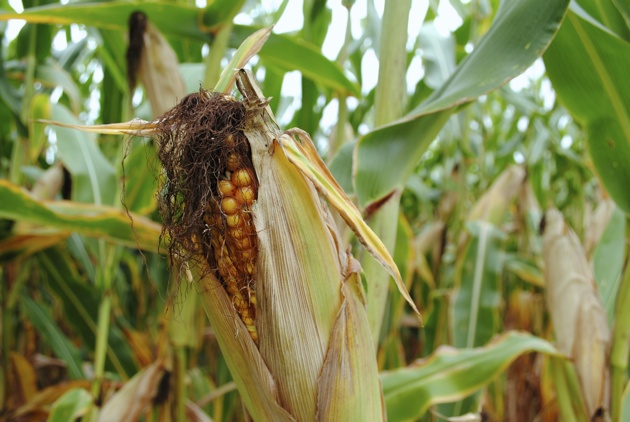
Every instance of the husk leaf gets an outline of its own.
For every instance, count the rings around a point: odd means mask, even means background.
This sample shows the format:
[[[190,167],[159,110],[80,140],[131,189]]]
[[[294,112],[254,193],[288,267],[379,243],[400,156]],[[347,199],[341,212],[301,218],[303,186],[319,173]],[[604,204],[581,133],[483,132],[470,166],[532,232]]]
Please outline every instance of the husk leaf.
[[[558,349],[572,358],[574,362],[584,397],[590,416],[594,416],[599,408],[608,409],[609,393],[609,372],[608,357],[611,338],[606,315],[596,291],[596,286],[586,256],[577,236],[565,223],[559,211],[552,209],[545,213],[543,240],[543,257],[545,265],[546,301],[554,324]]]
[[[245,131],[252,150],[252,159],[259,183],[258,200],[253,209],[255,226],[258,232],[257,297],[259,303],[256,326],[260,334],[260,352],[275,377],[283,404],[298,420],[312,420],[316,411],[317,381],[325,357],[330,335],[341,300],[340,293],[341,267],[336,245],[326,218],[326,211],[312,186],[287,159],[276,140],[282,134],[264,110]]]
[[[277,385],[254,342],[247,333],[247,329],[237,314],[232,303],[221,284],[208,269],[195,266],[191,268],[198,282],[197,288],[207,315],[214,330],[221,349],[225,351],[223,355],[234,380],[237,385],[246,408],[254,420],[295,421],[293,417],[279,405],[278,400]]]
[[[344,410],[351,420],[366,420],[362,416],[366,410],[379,409],[382,416],[380,385],[378,381],[375,356],[364,351],[372,349],[357,347],[347,348],[345,344],[348,340],[344,327],[362,327],[351,333],[359,344],[371,345],[372,339],[364,306],[352,290],[346,291],[343,287],[349,260],[341,244],[333,218],[312,182],[288,158],[278,139],[283,138],[251,74],[242,70],[237,76],[238,85],[249,107],[258,108],[259,112],[245,130],[252,152],[252,159],[259,182],[258,200],[253,208],[254,220],[258,232],[257,297],[258,302],[257,327],[260,334],[260,352],[277,381],[281,401],[286,409],[299,420],[329,420],[327,411],[339,412],[344,405],[333,406],[329,409],[321,407],[336,404],[325,399],[325,394],[334,394],[340,403],[355,399],[361,402],[361,406],[349,407]],[[340,380],[331,392],[328,388],[332,377],[343,378],[343,373],[332,374],[331,367],[336,367],[340,359],[354,364],[346,370],[353,370],[351,380]],[[344,300],[342,289],[353,301],[350,307]]]
[[[347,196],[332,175],[317,153],[312,141],[306,132],[298,129],[293,129],[289,132],[293,137],[286,134],[280,137],[280,142],[290,161],[314,184],[317,189],[339,213],[346,223],[355,234],[361,243],[371,255],[378,262],[392,275],[399,291],[412,308],[416,314],[420,317],[419,311],[408,293],[401,275],[393,259],[382,242],[374,232],[363,219],[359,211],[351,200]]]
[[[142,83],[146,94],[151,105],[153,116],[160,116],[175,105],[177,101],[181,100],[186,93],[185,86],[179,70],[177,56],[168,42],[155,26],[150,22],[145,14],[139,11],[132,14],[130,18],[130,47],[127,53],[128,67],[130,71],[129,80],[130,88],[134,88],[136,74],[131,74],[137,67],[137,75]]]
[[[340,308],[333,330],[329,348],[318,384],[318,403],[317,420],[328,421],[358,420],[365,421],[386,420],[385,409],[381,393],[381,387],[376,360],[365,358],[365,353],[373,347],[365,306],[359,272],[352,272],[342,286],[344,300]],[[355,262],[351,257],[350,262]]]

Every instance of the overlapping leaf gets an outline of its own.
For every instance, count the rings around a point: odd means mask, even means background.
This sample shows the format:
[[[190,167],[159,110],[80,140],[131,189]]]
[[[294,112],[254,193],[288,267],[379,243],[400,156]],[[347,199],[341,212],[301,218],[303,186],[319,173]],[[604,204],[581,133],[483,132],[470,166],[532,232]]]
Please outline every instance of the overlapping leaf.
[[[225,3],[226,8],[231,10],[232,6],[229,2],[214,2],[206,9],[200,9],[188,6],[166,2],[133,3],[120,1],[103,3],[75,3],[68,5],[51,5],[26,9],[22,14],[8,13],[0,14],[0,20],[23,19],[33,23],[65,24],[78,23],[99,28],[110,29],[127,32],[127,20],[134,11],[143,11],[157,28],[166,35],[173,35],[203,42],[210,42],[213,33],[224,23],[217,19],[215,10],[221,10],[220,17],[230,17],[219,5]],[[313,45],[291,36],[271,34],[269,41],[260,53],[262,59],[284,70],[299,70],[307,77],[322,85],[335,90],[359,96],[360,92],[358,86],[347,78],[339,65],[329,60]],[[235,25],[230,46],[236,48],[250,35],[258,29],[241,25]]]
[[[489,383],[499,374],[508,367],[511,362],[522,354],[534,351],[558,356],[557,350],[547,341],[529,334],[508,332],[483,348],[461,350],[449,349],[438,349],[432,356],[409,367],[383,373],[381,377],[389,421],[401,421],[414,420],[422,416],[433,404],[452,402],[468,396]]]
[[[412,171],[429,144],[437,135],[444,124],[459,105],[465,104],[490,91],[499,87],[522,72],[541,56],[557,31],[568,6],[569,0],[527,0],[515,2],[503,2],[490,29],[468,57],[461,62],[455,71],[441,87],[407,116],[391,124],[374,130],[360,139],[355,152],[355,186],[361,205],[367,205],[384,197],[394,189],[401,186]],[[384,169],[383,163],[389,163]]]
[[[122,210],[110,207],[64,201],[39,201],[33,198],[18,186],[6,180],[0,180],[0,217],[45,226],[49,233],[51,227],[60,232],[77,232],[87,236],[96,237],[104,239],[134,248],[139,247],[145,250],[154,252],[158,250],[158,241],[161,231],[160,225],[144,217],[137,215],[132,215],[133,227],[127,214]]]
[[[577,120],[586,126],[588,147],[595,167],[604,185],[618,205],[626,212],[630,212],[630,191],[628,187],[630,183],[630,80],[627,75],[630,64],[630,43],[620,38],[592,18],[574,4],[557,36],[544,57],[547,72],[559,99]]]

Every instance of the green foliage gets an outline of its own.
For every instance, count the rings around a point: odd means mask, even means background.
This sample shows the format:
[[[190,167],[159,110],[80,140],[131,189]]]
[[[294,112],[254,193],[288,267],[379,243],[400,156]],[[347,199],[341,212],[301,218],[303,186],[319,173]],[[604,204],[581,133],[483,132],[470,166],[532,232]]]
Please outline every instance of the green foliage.
[[[629,59],[630,46],[627,39],[621,38],[586,13],[576,5],[568,14],[562,29],[545,57],[545,62],[549,75],[560,100],[586,129],[588,146],[595,167],[607,189],[622,209],[626,212],[630,212],[630,199],[627,188],[630,177],[630,147],[628,141],[630,137],[630,88],[626,75],[626,70],[630,64]],[[614,10],[610,12],[618,16],[618,12]],[[603,16],[603,22],[609,21]]]
[[[540,229],[544,208],[557,207],[583,243],[600,299],[612,331],[610,402],[603,405],[614,421],[630,418],[630,391],[628,380],[630,282],[627,215],[630,210],[630,95],[627,71],[630,67],[630,9],[622,0],[547,0],[450,2],[463,23],[450,33],[439,31],[438,1],[432,1],[425,17],[412,14],[408,20],[419,35],[402,47],[371,0],[364,2],[366,15],[359,23],[361,36],[349,30],[345,39],[332,33],[335,13],[346,13],[328,1],[304,0],[302,29],[294,33],[271,33],[260,52],[250,63],[277,118],[311,132],[320,152],[343,189],[359,203],[369,223],[392,249],[404,280],[424,319],[420,327],[393,285],[370,281],[377,271],[365,262],[367,292],[389,420],[439,420],[434,411],[451,418],[478,409],[493,420],[511,420],[510,409],[528,407],[543,420],[589,418],[573,363],[558,354],[547,309]],[[130,13],[141,9],[175,49],[189,93],[198,89],[214,60],[246,60],[233,50],[258,29],[275,23],[291,5],[280,1],[269,11],[258,2],[216,0],[203,9],[186,2],[26,2],[24,14],[14,13],[6,2],[0,3],[0,416],[47,413],[51,420],[96,419],[96,409],[123,385],[154,400],[143,409],[147,420],[191,410],[190,402],[216,421],[243,420],[243,409],[222,354],[197,300],[194,284],[172,276],[166,257],[160,253],[161,227],[156,205],[162,177],[153,142],[147,139],[94,136],[66,128],[49,128],[40,119],[76,124],[111,123],[149,116],[147,95],[141,88],[131,93],[126,78],[127,23]],[[33,193],[53,163],[62,163],[64,176],[48,198]],[[526,175],[507,192],[491,195],[493,184],[514,167]],[[381,89],[370,85],[370,56],[380,57]],[[143,387],[127,380],[169,362]],[[322,46],[331,35],[340,49],[336,59],[323,55]],[[8,38],[6,21],[23,18],[27,23]],[[292,71],[300,71],[298,93],[285,90]],[[507,387],[526,383],[532,387],[531,397]],[[392,42],[400,51],[381,55],[380,44]],[[347,11],[357,11],[362,2],[342,2]],[[20,392],[12,391],[17,379],[23,381]],[[606,202],[609,213],[595,211]]]
[[[544,340],[530,335],[510,332],[505,334],[483,348],[459,350],[440,350],[427,360],[405,368],[383,373],[382,379],[388,413],[388,420],[396,421],[413,420],[421,416],[434,404],[454,401],[465,397],[478,389],[501,372],[517,357],[522,353],[534,351],[554,355],[558,354],[553,346]]]

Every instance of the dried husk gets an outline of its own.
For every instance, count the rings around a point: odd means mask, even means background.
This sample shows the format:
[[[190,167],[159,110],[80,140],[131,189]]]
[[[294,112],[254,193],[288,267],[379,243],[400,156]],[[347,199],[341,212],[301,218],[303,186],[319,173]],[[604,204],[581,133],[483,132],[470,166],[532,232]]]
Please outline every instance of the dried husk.
[[[357,278],[347,271],[354,268],[340,240],[331,214],[312,183],[290,162],[277,140],[283,136],[266,106],[246,126],[245,133],[250,143],[253,163],[259,182],[258,200],[252,209],[258,234],[257,297],[259,307],[256,324],[260,335],[260,352],[277,383],[279,402],[298,420],[330,420],[331,413],[339,415],[345,412],[346,420],[379,420],[383,418],[381,392],[375,357],[370,346],[372,342],[365,310],[360,298],[360,283],[353,282],[354,288],[346,288],[346,278]],[[251,107],[261,98],[255,91],[243,92]],[[244,72],[239,78],[249,78]],[[355,401],[358,406],[348,406]]]
[[[46,170],[37,180],[31,191],[32,196],[41,200],[53,200],[61,190],[64,182],[64,177],[63,168],[60,163],[56,163]]]
[[[161,360],[157,360],[140,371],[135,375],[103,405],[98,417],[98,422],[112,422],[124,420],[134,421],[139,420],[142,415],[150,406],[158,393],[159,385],[166,371],[165,362]]]
[[[585,222],[584,245],[586,256],[591,257],[595,249],[613,216],[616,206],[613,200],[609,198],[605,198],[599,202],[596,208],[588,217]]]
[[[139,79],[150,102],[153,116],[160,116],[175,105],[177,101],[182,99],[186,92],[185,86],[179,70],[177,55],[168,42],[155,26],[151,23],[143,12],[137,11],[130,16],[129,23],[129,48],[127,52],[128,80],[132,94],[136,84],[136,80]]]
[[[543,257],[545,266],[544,275],[546,286],[545,298],[554,325],[558,350],[572,358],[579,378],[586,406],[591,417],[609,408],[609,381],[610,377],[608,361],[611,338],[606,315],[596,291],[596,286],[585,253],[575,233],[566,225],[559,211],[552,209],[546,212],[543,226]]]

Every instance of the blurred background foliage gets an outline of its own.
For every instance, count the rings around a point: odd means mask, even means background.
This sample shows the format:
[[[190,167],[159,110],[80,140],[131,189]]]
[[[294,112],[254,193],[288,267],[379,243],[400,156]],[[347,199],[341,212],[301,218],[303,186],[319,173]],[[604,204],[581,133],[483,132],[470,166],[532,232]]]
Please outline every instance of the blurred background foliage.
[[[546,256],[540,230],[545,208],[557,208],[580,240],[589,271],[580,275],[593,282],[613,340],[603,347],[607,370],[600,372],[609,396],[601,402],[615,421],[630,411],[627,375],[629,327],[622,305],[628,298],[626,211],[630,211],[630,83],[627,79],[630,11],[620,0],[551,1],[443,0],[393,2],[363,1],[235,1],[104,2],[0,1],[0,295],[1,307],[0,418],[11,420],[69,420],[78,416],[94,417],[93,404],[101,406],[101,417],[139,417],[148,420],[242,420],[243,408],[192,285],[173,286],[165,256],[158,253],[161,221],[155,207],[160,169],[150,140],[91,135],[37,123],[37,119],[93,124],[156,118],[154,96],[176,103],[162,91],[175,84],[158,58],[148,66],[161,83],[151,89],[141,76],[136,87],[128,82],[128,21],[133,11],[142,10],[176,55],[186,93],[214,85],[235,48],[256,29],[280,21],[294,23],[287,33],[279,23],[258,56],[250,62],[279,121],[286,128],[297,126],[311,133],[320,152],[345,190],[356,198],[369,222],[390,248],[424,319],[423,328],[410,314],[392,283],[368,284],[368,297],[389,420],[438,420],[468,414],[476,420],[590,420],[593,415],[580,374],[561,355],[581,352],[554,349],[554,329],[548,309],[572,305],[545,299]],[[363,263],[368,280],[381,278],[366,258]],[[586,327],[577,322],[567,329],[571,338]],[[383,303],[370,305],[380,290]]]

